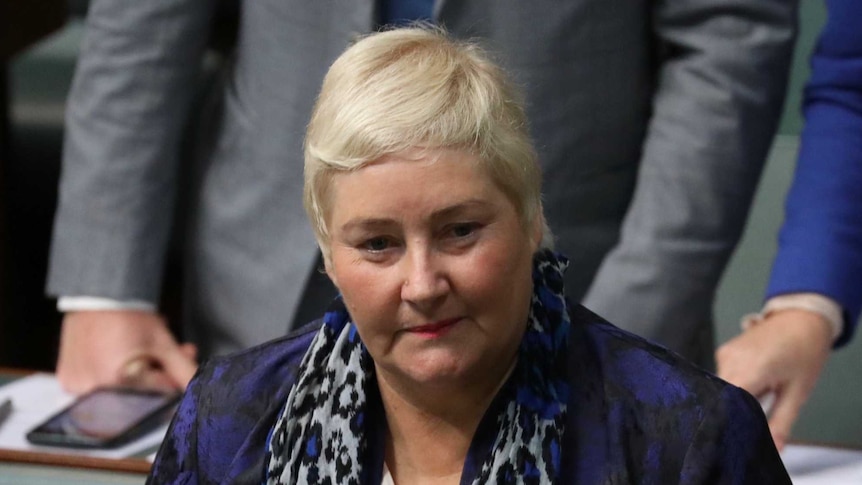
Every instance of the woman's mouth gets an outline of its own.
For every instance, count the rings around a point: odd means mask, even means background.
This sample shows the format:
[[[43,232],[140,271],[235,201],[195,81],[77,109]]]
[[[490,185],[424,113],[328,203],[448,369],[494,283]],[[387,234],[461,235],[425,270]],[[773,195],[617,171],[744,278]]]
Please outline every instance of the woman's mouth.
[[[463,318],[460,317],[447,319],[431,323],[408,328],[407,331],[414,334],[427,338],[436,338],[441,336],[448,332],[452,328]]]

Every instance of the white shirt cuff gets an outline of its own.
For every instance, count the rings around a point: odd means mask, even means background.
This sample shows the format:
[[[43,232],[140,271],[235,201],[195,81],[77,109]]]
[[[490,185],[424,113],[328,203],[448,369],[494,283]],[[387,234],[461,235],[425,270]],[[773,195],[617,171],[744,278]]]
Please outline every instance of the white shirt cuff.
[[[840,305],[831,298],[815,293],[791,293],[777,296],[769,299],[760,312],[746,315],[741,319],[741,328],[745,330],[758,323],[774,312],[785,310],[806,310],[822,316],[830,325],[832,332],[833,342],[842,334],[844,324]]]
[[[60,312],[83,311],[128,310],[144,311],[152,313],[156,313],[156,305],[149,302],[138,300],[117,300],[109,298],[85,296],[63,296],[58,299],[57,308]]]

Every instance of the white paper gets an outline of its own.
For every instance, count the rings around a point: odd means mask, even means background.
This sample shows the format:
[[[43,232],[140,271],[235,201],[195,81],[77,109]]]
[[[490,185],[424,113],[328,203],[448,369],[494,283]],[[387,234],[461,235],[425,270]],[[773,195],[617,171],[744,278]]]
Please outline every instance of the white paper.
[[[130,457],[158,445],[164,438],[168,425],[166,424],[155,430],[126,445],[113,449],[86,450],[70,448],[33,445],[26,440],[25,436],[31,429],[74,401],[74,396],[63,391],[55,377],[50,374],[38,373],[19,379],[0,387],[0,402],[10,397],[13,404],[12,412],[4,422],[0,423],[0,448],[34,452],[73,455],[83,455],[113,459]]]
[[[782,454],[783,461],[795,485],[837,485],[862,484],[862,451],[819,446],[790,444],[786,447]]]

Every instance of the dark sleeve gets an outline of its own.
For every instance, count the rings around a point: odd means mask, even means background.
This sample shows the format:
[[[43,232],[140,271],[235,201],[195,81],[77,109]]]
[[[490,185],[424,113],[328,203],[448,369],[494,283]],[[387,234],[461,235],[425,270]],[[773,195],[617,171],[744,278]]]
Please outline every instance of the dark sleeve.
[[[198,474],[197,439],[198,398],[201,388],[200,371],[189,385],[180,403],[162,444],[159,450],[146,484],[162,484],[191,485],[200,483]]]
[[[787,197],[785,221],[780,233],[779,246],[767,292],[767,297],[796,292],[814,292],[830,297],[842,306],[845,318],[844,330],[836,344],[841,345],[851,338],[862,308],[862,172],[862,31],[859,27],[862,16],[862,3],[857,0],[832,0],[828,2],[829,17],[811,60],[812,74],[805,91],[803,108],[806,123],[802,133],[800,151],[792,185]]]
[[[686,454],[678,483],[687,485],[704,484],[750,485],[771,484],[792,484],[769,432],[767,421],[757,401],[742,389],[729,385],[722,390],[718,399],[707,411]]]

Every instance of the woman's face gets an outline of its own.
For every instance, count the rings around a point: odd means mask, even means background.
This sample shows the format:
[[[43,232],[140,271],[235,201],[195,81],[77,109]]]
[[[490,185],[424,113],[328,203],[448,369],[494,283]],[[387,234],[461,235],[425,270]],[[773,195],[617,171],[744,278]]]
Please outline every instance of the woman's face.
[[[380,371],[399,379],[426,385],[476,382],[506,371],[512,363],[526,325],[532,289],[531,262],[541,236],[540,223],[528,234],[509,199],[501,192],[471,154],[453,150],[435,150],[388,157],[356,171],[336,175],[331,182],[328,221],[331,254],[326,269],[339,289],[362,339]]]

